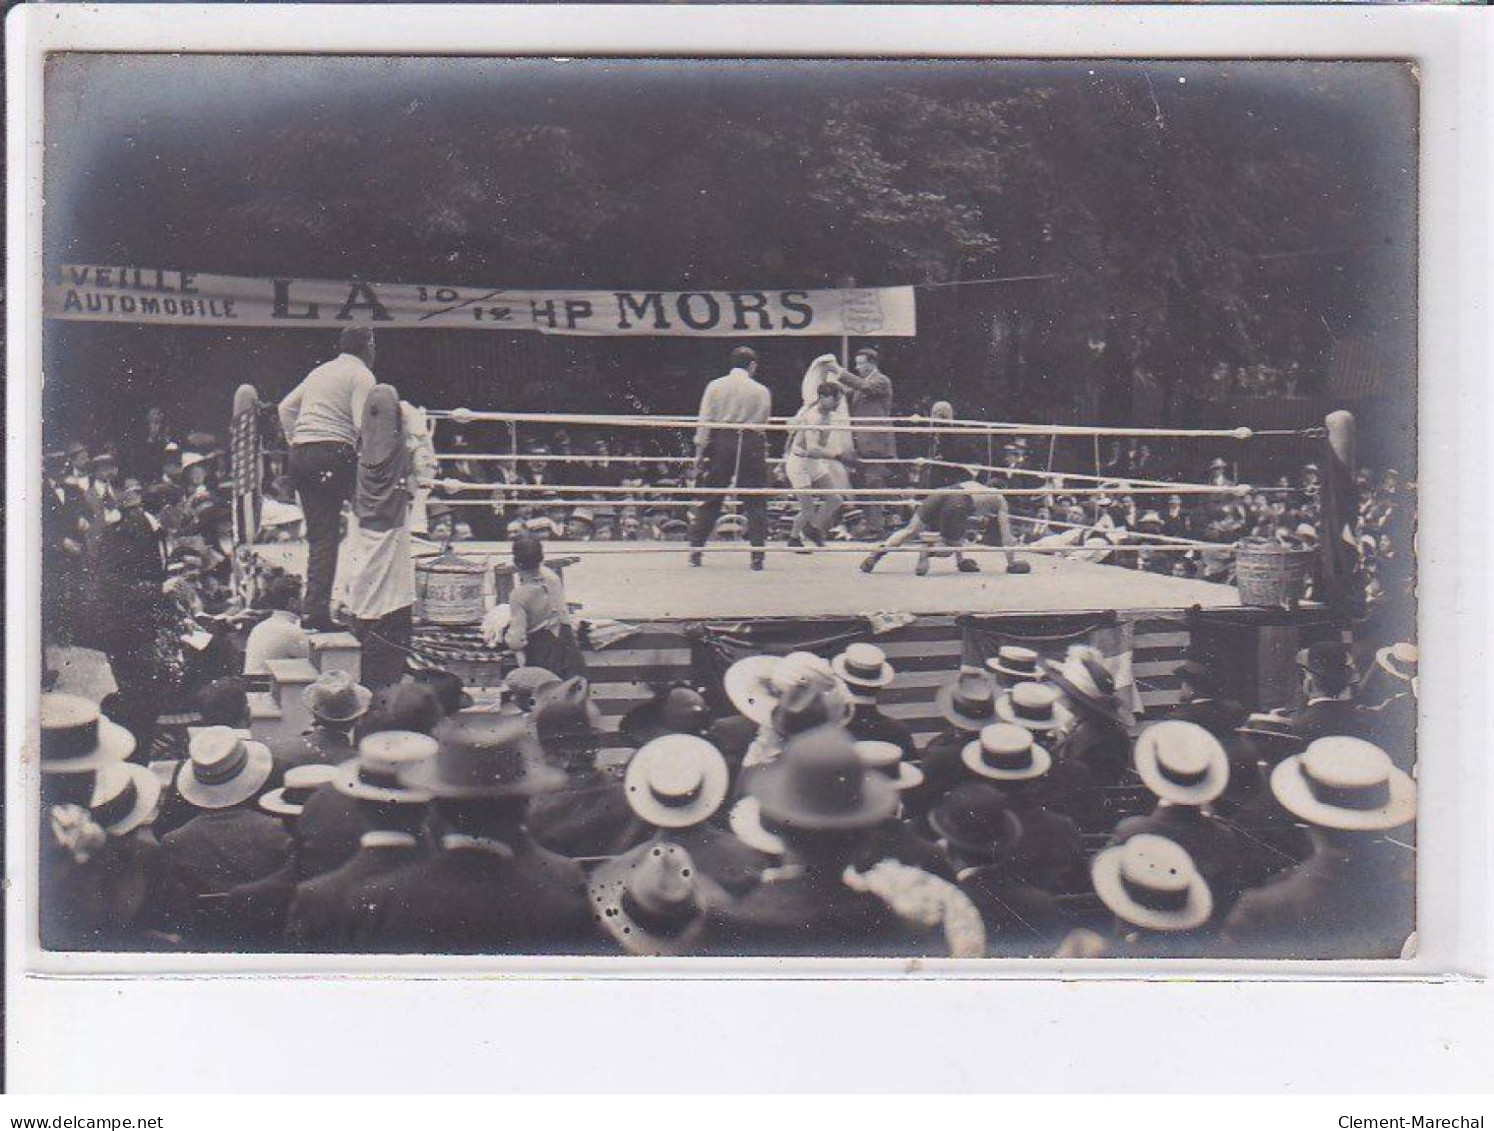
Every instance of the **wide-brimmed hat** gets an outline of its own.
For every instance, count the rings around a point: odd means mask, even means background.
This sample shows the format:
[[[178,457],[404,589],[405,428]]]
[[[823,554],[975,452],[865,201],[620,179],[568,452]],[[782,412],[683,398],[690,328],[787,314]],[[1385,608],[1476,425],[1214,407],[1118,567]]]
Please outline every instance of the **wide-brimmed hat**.
[[[1135,767],[1144,784],[1160,799],[1180,804],[1198,806],[1213,801],[1223,793],[1229,783],[1229,761],[1225,749],[1214,735],[1200,725],[1180,720],[1166,720],[1147,727],[1137,739],[1134,754]]]
[[[790,689],[800,686],[817,687],[826,691],[845,688],[828,660],[808,652],[794,652],[782,657],[763,655],[747,657],[734,663],[724,675],[724,689],[730,701],[741,714],[760,725],[770,725],[775,708]],[[853,708],[847,691],[842,690],[840,696],[832,696],[842,705],[846,718]]]
[[[761,807],[756,797],[746,796],[737,801],[728,814],[728,826],[737,839],[756,851],[773,856],[782,856],[788,849],[781,837],[766,828],[762,819]]]
[[[77,454],[86,454],[88,450],[88,446],[80,441],[75,440],[70,442],[66,445],[65,452],[66,457],[70,459]]]
[[[91,772],[103,766],[127,760],[135,750],[136,740],[128,730],[104,716],[96,703],[83,697],[60,693],[45,693],[40,698],[40,770],[46,774],[61,774]]]
[[[89,462],[90,468],[94,470],[105,467],[118,467],[118,460],[115,454],[110,451],[104,451],[92,456]]]
[[[1012,812],[1008,798],[996,786],[981,782],[970,782],[953,788],[928,815],[928,822],[934,833],[958,851],[982,858],[1005,856],[1014,852],[1021,840],[1022,826],[1016,814]]]
[[[966,769],[978,776],[997,781],[1027,781],[1043,776],[1052,766],[1052,757],[1048,750],[1034,742],[1032,733],[1023,726],[1002,722],[983,727],[978,738],[965,746],[961,753],[961,760]]]
[[[1375,660],[1377,666],[1396,679],[1408,683],[1418,678],[1419,652],[1417,646],[1408,642],[1401,642],[1378,649]]]
[[[592,908],[603,928],[627,953],[643,956],[690,954],[703,929],[708,908],[726,902],[726,894],[700,871],[684,847],[665,841],[650,841],[627,853],[601,864],[592,874],[587,888]]]
[[[1033,649],[1017,645],[1001,645],[996,655],[987,659],[986,666],[995,675],[1019,682],[1039,682],[1045,677],[1039,665],[1039,653]]]
[[[1114,677],[1097,656],[1085,651],[1073,653],[1061,663],[1049,661],[1046,665],[1050,679],[1068,696],[1071,702],[1081,704],[1103,715],[1119,719],[1120,707],[1117,697]]]
[[[579,742],[584,743],[592,741],[602,731],[603,715],[590,699],[590,683],[585,676],[576,676],[544,688],[536,694],[533,721],[536,733],[542,744],[548,746]]]
[[[646,744],[634,754],[627,767],[624,782],[628,804],[635,814],[648,823],[661,828],[683,828],[697,825],[711,817],[720,807],[728,792],[730,775],[726,761],[716,746],[702,738],[686,734],[666,734]]]
[[[962,672],[938,690],[935,701],[940,713],[953,724],[963,730],[976,731],[996,720],[997,687],[990,676],[983,673]]]
[[[1351,655],[1348,648],[1342,643],[1335,641],[1319,641],[1297,652],[1296,662],[1299,667],[1314,675],[1347,682],[1351,680],[1354,673]]]
[[[1284,759],[1272,772],[1270,782],[1273,795],[1286,810],[1308,823],[1326,828],[1351,831],[1383,831],[1406,824],[1415,818],[1417,793],[1413,779],[1395,766],[1386,752],[1369,742],[1346,736],[1332,736],[1313,741],[1302,754]]]
[[[337,670],[327,672],[305,688],[302,694],[303,703],[314,718],[330,723],[350,723],[365,714],[373,697],[373,692],[354,681],[348,672]]]
[[[1045,683],[1027,682],[1018,684],[1000,698],[996,705],[996,715],[999,721],[1014,724],[1032,732],[1044,733],[1060,729],[1067,721],[1069,714],[1061,700],[1062,696],[1057,688]]]
[[[341,766],[320,763],[307,763],[288,768],[283,775],[281,786],[263,793],[257,801],[261,809],[276,816],[289,817],[299,817],[312,794],[321,786],[335,780],[341,772]]]
[[[504,679],[504,684],[512,694],[533,699],[546,688],[561,682],[560,677],[546,668],[534,666],[525,666],[512,670]]]
[[[853,643],[831,661],[832,669],[845,683],[854,688],[877,689],[887,686],[895,677],[895,672],[882,649],[868,643]]]
[[[185,471],[196,465],[208,462],[213,458],[213,453],[207,453],[196,451],[183,451],[181,459],[181,469]]]
[[[162,791],[162,781],[149,767],[127,762],[115,762],[100,767],[95,775],[93,792],[89,807],[92,819],[112,835],[121,836],[149,822],[155,815]]]
[[[1204,924],[1213,912],[1213,895],[1189,853],[1175,842],[1152,834],[1137,834],[1122,844],[1099,852],[1091,863],[1091,879],[1100,898],[1117,917],[1135,926],[1158,931],[1190,930]]]
[[[430,800],[431,794],[425,790],[404,785],[400,779],[401,772],[435,757],[438,749],[436,740],[421,733],[405,731],[383,731],[366,736],[359,742],[357,757],[342,764],[332,785],[340,794],[360,800],[388,803],[422,804]]]
[[[214,810],[232,807],[256,795],[268,780],[273,769],[273,759],[266,745],[243,737],[238,731],[226,726],[203,727],[191,736],[187,759],[182,763],[176,778],[177,792],[193,806]]]
[[[292,525],[305,520],[304,511],[298,506],[280,501],[268,496],[263,499],[259,524],[260,528],[272,528]]]
[[[754,772],[748,789],[760,804],[763,816],[783,828],[817,831],[848,831],[877,825],[894,815],[899,802],[896,787],[881,774],[867,773],[855,751],[853,740],[842,727],[823,726],[790,738],[779,760]]]
[[[923,784],[926,777],[920,768],[904,760],[904,749],[896,743],[878,740],[856,740],[854,744],[855,753],[864,767],[889,779],[900,792],[915,788]]]
[[[710,719],[710,710],[702,694],[691,687],[673,686],[663,690],[652,698],[629,709],[619,723],[619,731],[641,745],[664,734],[697,734],[704,730]]]
[[[436,729],[437,754],[399,771],[399,781],[405,788],[426,790],[438,798],[465,799],[498,799],[534,796],[562,789],[568,779],[563,771],[545,763],[538,743],[526,720],[516,715],[469,711],[444,719]]]

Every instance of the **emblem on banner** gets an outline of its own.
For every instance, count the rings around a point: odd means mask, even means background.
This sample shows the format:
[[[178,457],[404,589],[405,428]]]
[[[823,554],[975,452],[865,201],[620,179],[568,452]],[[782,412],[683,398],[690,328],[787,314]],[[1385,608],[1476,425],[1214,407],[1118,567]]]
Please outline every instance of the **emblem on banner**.
[[[857,335],[867,335],[879,332],[884,325],[885,317],[878,291],[873,289],[855,289],[842,292],[842,321],[846,332]]]

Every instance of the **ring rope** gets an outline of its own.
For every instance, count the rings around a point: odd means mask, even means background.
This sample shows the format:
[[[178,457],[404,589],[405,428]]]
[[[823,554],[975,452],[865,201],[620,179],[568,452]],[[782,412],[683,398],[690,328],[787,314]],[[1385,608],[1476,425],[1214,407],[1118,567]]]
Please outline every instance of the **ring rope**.
[[[806,557],[810,554],[858,554],[864,556],[879,546],[875,543],[818,547],[801,549],[774,543],[754,546],[745,541],[708,543],[698,548],[683,542],[645,540],[574,544],[560,539],[549,542],[549,552],[571,555],[616,555],[745,552],[795,553]],[[1008,547],[972,543],[959,546],[937,543],[933,548],[955,550],[968,554],[1103,554],[1133,552],[1140,549],[1183,553],[1205,550],[1233,552],[1236,548],[1233,544],[1200,543],[1193,545],[1108,544],[1104,546],[1020,544]],[[452,547],[465,558],[506,558],[510,556],[509,548],[486,550],[475,548],[473,543],[455,542]],[[910,541],[903,546],[889,549],[884,553],[920,552],[931,547]]]
[[[834,425],[839,431],[924,434],[956,432],[1004,435],[1049,435],[1176,438],[1180,437],[1247,440],[1261,434],[1245,426],[1233,429],[1172,429],[1025,424],[1002,422],[933,422],[924,417],[880,418],[894,423],[879,423],[866,417]],[[530,423],[676,429],[702,427],[698,418],[602,414],[516,413],[458,408],[450,410],[426,409],[426,415],[433,420],[449,419],[461,423],[483,421]],[[745,431],[795,431],[804,425],[779,418],[761,423],[705,422],[705,428]],[[1304,436],[1322,434],[1320,428],[1293,430],[1272,430],[1271,435]]]
[[[981,473],[1021,474],[1049,481],[1081,480],[1111,485],[1114,491],[1127,492],[1133,485],[1172,488],[1180,485],[1172,481],[1075,473],[916,457],[867,457],[857,460],[858,464],[902,465],[937,467]],[[509,463],[548,462],[572,464],[691,464],[695,457],[690,455],[668,456],[639,456],[623,455],[591,456],[572,454],[483,454],[437,453],[436,460],[448,462],[496,462]],[[1250,486],[1252,493],[1299,493],[1300,487]],[[768,457],[766,463],[778,466],[786,461],[781,457]],[[1234,485],[1225,488],[1209,485],[1213,491],[1226,492],[1236,489]]]
[[[838,496],[846,498],[924,498],[935,492],[922,488],[837,488],[662,486],[639,487],[602,485],[582,485],[475,482],[448,478],[437,481],[445,490],[482,491],[500,490],[505,493],[574,494],[588,491],[608,495],[636,496],[640,491],[661,495],[682,495],[696,498],[709,495],[762,496]],[[1244,496],[1255,490],[1244,484],[1226,487],[1192,484],[1133,485],[1125,490],[1130,494],[1188,494]],[[1003,496],[1045,496],[1053,493],[1050,487],[1030,487],[997,488]],[[1079,486],[1066,490],[1065,494],[1102,496],[1116,494],[1117,487]]]

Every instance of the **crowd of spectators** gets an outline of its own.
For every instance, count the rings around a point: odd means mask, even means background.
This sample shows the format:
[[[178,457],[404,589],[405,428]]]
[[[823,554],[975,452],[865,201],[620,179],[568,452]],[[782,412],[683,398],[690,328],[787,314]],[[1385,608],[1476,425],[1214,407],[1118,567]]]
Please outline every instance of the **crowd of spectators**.
[[[949,673],[938,701],[947,729],[922,743],[878,701],[895,672],[882,649],[862,641],[831,655],[747,656],[712,690],[669,684],[606,729],[583,676],[565,680],[533,667],[510,672],[496,701],[475,708],[456,677],[436,671],[370,693],[342,672],[327,672],[306,691],[313,727],[267,745],[251,737],[248,701],[239,681],[215,681],[200,694],[201,724],[177,760],[146,759],[133,733],[87,699],[51,693],[41,702],[42,942],[54,949],[790,956],[1393,958],[1413,950],[1415,648],[1387,647],[1362,679],[1342,644],[1321,641],[1299,654],[1304,705],[1289,713],[1253,714],[1227,697],[1222,670],[1194,658],[1180,665],[1184,703],[1137,732],[1097,651],[1074,645],[1059,660],[1005,645],[982,666]]]

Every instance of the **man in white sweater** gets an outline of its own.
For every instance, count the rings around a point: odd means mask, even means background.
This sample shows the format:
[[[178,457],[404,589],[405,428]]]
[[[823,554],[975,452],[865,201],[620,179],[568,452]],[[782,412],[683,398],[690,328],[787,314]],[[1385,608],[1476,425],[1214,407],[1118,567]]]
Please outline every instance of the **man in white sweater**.
[[[349,326],[340,333],[338,356],[316,368],[279,404],[279,416],[290,451],[289,466],[305,516],[308,554],[303,623],[310,632],[334,629],[330,615],[330,604],[337,564],[342,508],[352,497],[356,479],[357,449],[365,400],[377,381],[371,369],[375,355],[373,333],[367,326]]]

